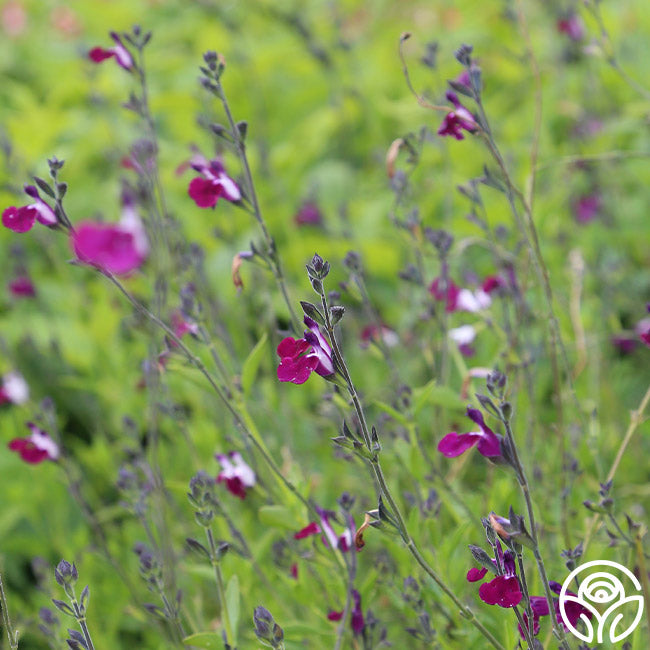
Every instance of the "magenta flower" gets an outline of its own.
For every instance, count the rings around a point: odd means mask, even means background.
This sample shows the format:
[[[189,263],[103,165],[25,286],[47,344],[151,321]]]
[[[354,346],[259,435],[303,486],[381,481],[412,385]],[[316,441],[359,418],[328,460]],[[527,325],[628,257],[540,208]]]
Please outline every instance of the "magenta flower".
[[[26,206],[20,207],[9,207],[3,211],[2,218],[2,223],[5,227],[18,233],[23,233],[29,231],[34,226],[35,220],[46,226],[52,226],[57,224],[57,218],[55,213],[48,203],[41,199],[36,187],[32,185],[25,185],[24,190],[27,195],[34,199],[34,202]]]
[[[243,459],[240,453],[236,451],[232,451],[227,454],[214,454],[223,469],[216,478],[217,483],[225,482],[226,488],[235,496],[244,499],[246,495],[246,489],[254,486],[256,482],[256,477],[254,472]]]
[[[122,197],[122,214],[119,224],[109,224],[97,222],[83,222],[70,235],[70,242],[77,259],[81,262],[95,267],[107,273],[118,275],[127,275],[141,266],[147,258],[149,251],[149,245],[144,227],[135,207],[133,197],[128,193],[124,193]]]
[[[30,421],[26,424],[31,431],[31,435],[23,438],[16,438],[8,443],[8,448],[19,453],[22,459],[29,464],[37,464],[47,460],[56,461],[60,455],[60,451],[58,446],[47,433]]]
[[[472,447],[476,446],[479,452],[485,457],[492,458],[501,456],[501,452],[500,437],[495,434],[485,423],[481,411],[472,407],[468,407],[466,413],[469,418],[479,426],[480,431],[475,431],[462,434],[451,432],[442,438],[438,444],[437,450],[445,456],[449,458],[457,457]]]
[[[361,597],[358,591],[355,588],[352,592],[354,603],[350,621],[351,627],[355,636],[362,634],[365,627],[365,622],[361,606]],[[343,618],[344,610],[339,611],[329,611],[327,616],[328,620],[336,622],[340,621]]]
[[[392,329],[385,325],[368,324],[361,332],[360,336],[362,347],[367,347],[371,341],[376,342],[382,341],[384,345],[390,348],[395,347],[399,342],[398,334]]]
[[[331,348],[314,320],[305,315],[304,322],[308,328],[305,332],[303,339],[286,338],[281,341],[277,348],[277,352],[281,359],[277,372],[278,380],[285,382],[291,382],[295,384],[304,384],[313,371],[324,377],[330,377],[334,372]]]
[[[21,275],[12,280],[8,285],[9,292],[16,298],[30,298],[36,296],[36,290],[34,285],[29,277],[25,275]]]
[[[590,194],[582,196],[576,200],[573,206],[573,211],[577,222],[583,224],[589,223],[596,218],[602,207],[602,200],[599,194]]]
[[[352,550],[355,530],[353,520],[350,521],[348,526],[340,536],[336,534],[330,521],[334,513],[317,507],[316,508],[320,518],[320,522],[311,522],[305,527],[294,534],[294,539],[302,539],[323,533],[322,541],[326,545],[333,549],[338,549],[344,552]]]
[[[0,384],[0,404],[10,403],[18,405],[25,404],[29,398],[29,388],[23,376],[19,372],[13,371],[4,375]]]
[[[235,181],[225,173],[225,169],[220,160],[216,159],[209,161],[199,154],[194,156],[191,162],[191,167],[202,175],[189,182],[188,193],[199,208],[213,208],[221,197],[229,201],[234,202],[241,200],[242,196],[241,192]]]
[[[446,303],[445,311],[449,313],[456,311],[457,307],[457,300],[460,289],[451,279],[447,279],[446,286],[443,286],[444,282],[442,278],[436,277],[429,288],[429,293],[438,301],[445,301]]]
[[[310,225],[321,226],[323,223],[323,217],[321,212],[315,202],[305,202],[296,214],[294,218],[295,223],[299,226],[306,225]]]
[[[464,107],[455,93],[451,91],[447,91],[446,96],[447,100],[451,102],[456,109],[446,114],[440,127],[437,131],[438,135],[445,136],[449,135],[459,140],[464,140],[463,130],[473,134],[477,130],[478,125],[474,117],[467,108]]]
[[[467,573],[466,578],[468,582],[476,582],[482,580],[485,576],[488,570],[486,567],[478,568],[472,567]]]
[[[517,606],[521,601],[524,595],[521,592],[519,582],[516,576],[501,575],[496,577],[489,582],[481,584],[479,591],[480,598],[486,603],[492,605],[498,605],[505,608]]]
[[[180,339],[186,334],[189,334],[196,337],[199,333],[199,327],[197,323],[185,319],[181,311],[177,310],[171,316],[173,331],[176,337]],[[173,346],[177,345],[173,340],[169,343]]]
[[[486,276],[481,285],[481,290],[489,295],[493,292],[506,286],[507,282],[502,276],[498,275],[490,275]]]
[[[635,331],[641,340],[646,346],[650,347],[650,318],[645,318],[639,321],[635,327]]]
[[[134,62],[130,53],[124,45],[119,35],[115,32],[110,32],[110,36],[115,43],[115,47],[109,48],[95,47],[90,50],[88,54],[89,58],[95,63],[100,63],[109,58],[114,57],[117,63],[124,69],[128,71],[132,70],[134,66]]]
[[[569,37],[573,41],[579,41],[583,39],[585,35],[585,28],[581,18],[578,14],[571,12],[568,16],[557,21],[556,25],[558,32],[563,33]]]

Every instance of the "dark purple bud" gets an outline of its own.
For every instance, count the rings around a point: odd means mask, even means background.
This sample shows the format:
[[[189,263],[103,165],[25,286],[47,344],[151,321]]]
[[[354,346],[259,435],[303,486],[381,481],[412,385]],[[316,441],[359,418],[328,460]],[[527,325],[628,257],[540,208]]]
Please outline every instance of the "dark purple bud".
[[[75,565],[70,563],[65,560],[61,560],[55,569],[55,578],[58,584],[63,587],[67,585],[74,585],[78,578],[78,572]]]
[[[473,46],[465,44],[462,44],[455,52],[455,57],[458,61],[458,62],[467,67],[469,67],[471,63],[471,55],[473,51]]]

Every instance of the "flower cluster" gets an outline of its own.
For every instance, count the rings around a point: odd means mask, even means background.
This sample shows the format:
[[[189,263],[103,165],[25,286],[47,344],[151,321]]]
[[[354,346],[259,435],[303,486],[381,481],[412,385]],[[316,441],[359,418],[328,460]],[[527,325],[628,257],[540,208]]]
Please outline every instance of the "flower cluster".
[[[277,348],[277,352],[281,360],[277,370],[277,376],[280,381],[301,384],[305,383],[313,371],[323,377],[329,377],[334,374],[334,368],[331,347],[321,332],[319,326],[312,318],[305,316],[304,321],[307,328],[302,339],[286,338],[281,341]]]

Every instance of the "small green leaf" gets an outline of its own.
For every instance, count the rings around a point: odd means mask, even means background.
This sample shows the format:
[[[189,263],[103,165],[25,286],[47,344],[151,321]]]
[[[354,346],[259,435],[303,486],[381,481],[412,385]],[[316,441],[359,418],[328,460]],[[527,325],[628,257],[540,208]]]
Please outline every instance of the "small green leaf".
[[[458,392],[447,386],[438,385],[434,379],[422,387],[414,390],[413,411],[415,416],[426,406],[438,406],[452,410],[458,410],[463,411],[466,407],[466,402],[459,397]]]
[[[244,363],[242,369],[241,382],[243,391],[246,396],[249,396],[254,381],[265,350],[265,346],[268,338],[265,332],[253,349],[252,349]]]
[[[240,600],[239,581],[237,575],[233,574],[227,584],[225,597],[227,606],[228,613],[234,638],[231,643],[236,647],[237,641],[237,634],[238,622],[240,614]]]
[[[196,633],[184,638],[182,642],[186,645],[209,649],[210,650],[223,650],[223,641],[220,635],[221,634],[204,632],[202,633]]]
[[[396,421],[400,423],[405,426],[408,426],[409,422],[408,418],[404,415],[391,406],[380,401],[375,401],[375,405],[388,414]]]

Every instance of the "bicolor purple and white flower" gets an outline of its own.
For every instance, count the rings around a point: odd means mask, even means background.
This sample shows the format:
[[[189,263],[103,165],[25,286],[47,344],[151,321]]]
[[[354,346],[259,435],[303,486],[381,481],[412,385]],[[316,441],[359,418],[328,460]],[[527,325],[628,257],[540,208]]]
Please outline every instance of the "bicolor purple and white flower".
[[[461,434],[455,432],[451,432],[442,438],[438,444],[437,448],[440,453],[449,458],[451,458],[459,456],[469,449],[475,446],[482,455],[489,458],[501,457],[501,444],[500,437],[491,430],[484,421],[483,415],[481,411],[468,405],[466,415],[479,427],[479,431],[473,431]]]
[[[34,225],[36,221],[46,226],[52,226],[56,225],[58,221],[55,213],[51,206],[41,198],[37,189],[35,186],[25,184],[24,189],[25,193],[35,201],[25,206],[19,207],[11,206],[5,209],[2,214],[2,223],[5,227],[18,233],[23,233],[29,231]]]
[[[95,63],[100,63],[109,58],[114,58],[119,66],[128,71],[133,70],[134,64],[133,57],[123,43],[120,37],[116,32],[112,31],[110,35],[115,44],[112,48],[93,47],[88,53],[88,57]]]
[[[457,344],[460,351],[464,356],[470,356],[475,352],[471,346],[475,339],[477,334],[475,327],[472,325],[463,325],[456,328],[450,329],[448,333],[449,338]]]
[[[232,451],[227,454],[215,454],[215,457],[220,464],[222,469],[216,478],[217,483],[224,482],[227,489],[235,496],[244,499],[246,495],[246,490],[253,487],[256,483],[256,477],[255,473],[252,469],[243,459],[240,453],[236,451]]]
[[[347,552],[353,548],[355,529],[354,523],[351,517],[347,527],[341,535],[337,535],[330,521],[335,514],[331,511],[325,510],[316,506],[316,510],[319,515],[319,522],[311,522],[302,529],[294,534],[294,539],[300,540],[314,535],[323,534],[322,539],[323,543],[333,549],[337,549],[343,552]]]
[[[23,460],[30,464],[38,464],[46,460],[56,461],[60,456],[60,451],[58,446],[54,440],[43,430],[31,422],[27,422],[27,427],[31,430],[31,435],[21,438],[16,438],[9,442],[8,447],[10,450],[18,452]]]

